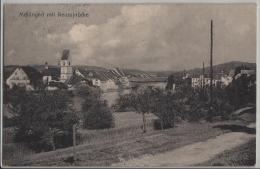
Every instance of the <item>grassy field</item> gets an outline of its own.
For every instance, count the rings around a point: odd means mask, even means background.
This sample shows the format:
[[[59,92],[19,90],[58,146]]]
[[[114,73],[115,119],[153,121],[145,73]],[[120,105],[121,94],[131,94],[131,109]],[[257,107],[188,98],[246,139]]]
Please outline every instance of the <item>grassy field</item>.
[[[229,151],[226,151],[221,154],[218,155],[214,158],[202,164],[199,164],[199,166],[254,166],[256,161],[256,141],[254,138],[247,143],[233,149]]]
[[[114,113],[115,123],[115,128],[123,128],[133,126],[141,126],[143,122],[142,121],[142,115],[135,112],[116,112],[118,113]],[[153,114],[151,112],[150,114],[146,114],[146,120],[149,125],[152,121],[153,120],[158,118]]]
[[[118,136],[117,139],[104,141],[100,142],[92,142],[91,144],[87,144],[79,145],[74,148],[77,153],[78,160],[75,165],[84,166],[108,166],[114,163],[119,162],[123,159],[126,160],[140,156],[146,154],[153,154],[167,151],[175,149],[195,142],[204,141],[210,138],[213,138],[219,135],[230,131],[214,127],[216,125],[212,123],[181,123],[177,128],[160,131],[152,131],[145,134],[138,134],[129,138],[122,139]],[[15,165],[27,165],[38,166],[42,165],[46,166],[64,166],[71,165],[68,159],[70,159],[73,153],[73,148],[69,148],[61,149],[56,151],[36,154],[27,158],[27,160],[21,161]]]
[[[142,116],[134,112],[121,112],[119,113],[114,113],[115,123],[115,128],[110,129],[98,130],[92,130],[80,129],[78,130],[79,136],[77,140],[77,144],[94,144],[92,143],[98,144],[111,142],[112,143],[119,142],[126,139],[131,139],[129,138],[134,137],[143,136],[141,127],[142,123]],[[22,161],[26,156],[31,155],[36,153],[31,150],[21,143],[14,143],[14,128],[8,127],[10,128],[4,128],[3,137],[3,151],[4,157],[3,161],[4,161],[6,165],[12,165],[18,161]],[[147,115],[147,128],[148,132],[153,131],[152,120],[157,118],[152,113]]]
[[[148,133],[143,134],[141,129],[142,121],[141,115],[134,112],[125,112],[123,113],[115,113],[115,128],[103,130],[89,130],[81,129],[77,131],[81,134],[80,135],[77,140],[78,146],[74,147],[76,152],[78,160],[73,165],[86,166],[108,166],[114,163],[120,162],[122,159],[126,160],[146,154],[154,154],[171,150],[196,142],[204,141],[210,138],[213,138],[221,134],[233,131],[227,128],[221,128],[216,126],[236,124],[243,125],[247,125],[249,122],[233,121],[227,121],[215,123],[191,123],[183,122],[178,124],[175,128],[162,131],[153,131],[152,120],[157,118],[151,114],[147,116],[148,126]],[[73,154],[73,148],[70,147],[49,152],[35,154],[31,151],[27,149],[22,145],[12,144],[11,137],[6,135],[6,144],[3,145],[4,154],[5,158],[3,160],[4,165],[17,165],[22,166],[26,165],[33,166],[63,166],[72,165],[70,159]],[[11,132],[11,128],[7,131]]]
[[[142,134],[142,129],[141,127],[143,123],[142,121],[142,117],[141,115],[134,112],[121,112],[119,113],[115,113],[113,114],[115,119],[115,127],[110,129],[98,130],[93,130],[79,129],[78,131],[80,135],[78,139],[77,144],[86,144],[108,142],[108,141],[113,142],[121,141],[122,140],[136,136],[141,136]],[[147,131],[152,133],[153,129],[153,125],[152,121],[158,118],[152,114],[148,114],[146,115],[147,119]]]
[[[5,165],[11,165],[17,162],[17,161],[21,161],[26,157],[24,156],[29,156],[35,154],[35,152],[28,148],[24,144],[20,143],[7,143],[9,144],[4,144],[2,145],[3,149],[3,159],[2,159]]]

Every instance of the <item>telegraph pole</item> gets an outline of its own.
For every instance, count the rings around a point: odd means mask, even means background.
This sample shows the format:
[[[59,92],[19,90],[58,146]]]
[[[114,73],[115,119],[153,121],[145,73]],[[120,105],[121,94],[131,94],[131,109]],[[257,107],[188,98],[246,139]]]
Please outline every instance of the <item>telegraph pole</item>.
[[[213,114],[212,110],[213,94],[213,66],[212,68],[213,64],[213,20],[211,20],[211,31],[210,36],[211,34],[210,39],[210,104],[209,111],[210,109],[209,114],[209,120],[213,119],[212,118],[212,112]]]
[[[73,134],[73,161],[75,165],[77,159],[76,158],[76,148],[75,150],[76,144],[76,124],[73,124],[72,128]]]
[[[202,76],[203,74],[202,79],[202,84],[203,94],[203,98],[205,95],[205,86],[204,88],[205,83],[204,79],[205,77],[205,73],[204,62],[203,60],[203,63]]]

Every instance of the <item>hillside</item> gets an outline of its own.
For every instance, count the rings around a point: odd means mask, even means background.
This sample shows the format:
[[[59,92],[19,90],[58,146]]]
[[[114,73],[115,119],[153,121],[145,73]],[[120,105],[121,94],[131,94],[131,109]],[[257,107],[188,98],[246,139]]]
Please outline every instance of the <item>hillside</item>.
[[[213,70],[214,74],[218,74],[222,72],[222,70],[224,74],[229,74],[232,69],[233,71],[236,67],[241,66],[245,66],[251,69],[256,69],[256,63],[252,63],[236,61],[231,61],[233,62],[229,62],[216,65],[213,65]],[[190,74],[193,75],[197,75],[202,74],[202,68],[195,68],[185,71],[185,72]],[[210,67],[208,66],[206,67],[205,68],[205,74],[208,74],[210,71]],[[180,71],[178,72],[172,74],[181,74],[185,73],[182,71]]]

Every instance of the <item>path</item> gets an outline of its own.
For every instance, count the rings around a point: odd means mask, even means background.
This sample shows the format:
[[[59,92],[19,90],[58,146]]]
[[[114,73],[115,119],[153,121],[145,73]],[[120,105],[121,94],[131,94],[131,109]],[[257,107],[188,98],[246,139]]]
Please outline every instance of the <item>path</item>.
[[[250,106],[249,107],[245,107],[237,110],[232,113],[232,114],[237,115],[241,115],[242,113],[246,113],[247,110],[250,110],[254,108],[255,107]]]
[[[192,166],[207,161],[212,158],[216,155],[221,153],[226,150],[229,150],[235,147],[245,143],[249,141],[250,139],[255,138],[255,135],[241,132],[231,132],[233,133],[228,133],[215,137],[217,138],[210,139],[205,142],[199,142],[188,145],[174,150],[159,154],[153,155],[144,155],[144,156],[126,161],[122,161],[119,163],[113,164],[112,166],[142,167],[167,167]]]

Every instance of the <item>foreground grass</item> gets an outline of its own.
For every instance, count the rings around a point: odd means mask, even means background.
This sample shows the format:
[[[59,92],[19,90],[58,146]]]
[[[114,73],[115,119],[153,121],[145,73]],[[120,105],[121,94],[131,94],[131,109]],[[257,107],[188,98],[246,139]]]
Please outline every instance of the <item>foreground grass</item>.
[[[214,158],[204,163],[197,165],[200,166],[254,166],[256,161],[256,141],[254,138],[247,143],[228,151],[226,151],[218,155]]]
[[[25,145],[26,144],[20,143],[7,143],[9,144],[4,144],[2,145],[3,151],[3,161],[6,165],[10,165],[14,163],[16,161],[22,161],[25,157],[25,155],[32,155],[36,153]]]
[[[109,166],[114,163],[120,162],[122,159],[127,160],[141,156],[145,154],[154,154],[164,152],[171,150],[196,142],[205,141],[210,138],[213,138],[219,135],[230,131],[214,127],[217,124],[211,123],[181,123],[178,127],[162,131],[155,131],[149,132],[145,134],[140,133],[135,136],[123,139],[119,136],[112,141],[110,140],[104,140],[101,142],[93,142],[90,144],[85,144],[76,146],[75,150],[77,154],[77,160],[74,164],[69,160],[73,154],[73,149],[72,147],[50,152],[36,154],[14,164],[12,165],[27,166],[66,166],[70,165],[85,166]]]
[[[79,135],[78,137],[77,144],[84,144],[101,143],[108,142],[108,141],[113,143],[119,141],[120,141],[134,137],[143,135],[141,127],[143,123],[141,114],[139,114],[135,112],[121,112],[119,113],[114,113],[115,122],[115,126],[114,128],[106,129],[90,130],[86,129],[79,129],[78,131]],[[152,114],[148,114],[147,116],[146,114],[147,131],[149,132],[153,132],[153,120],[158,118],[156,116]]]

